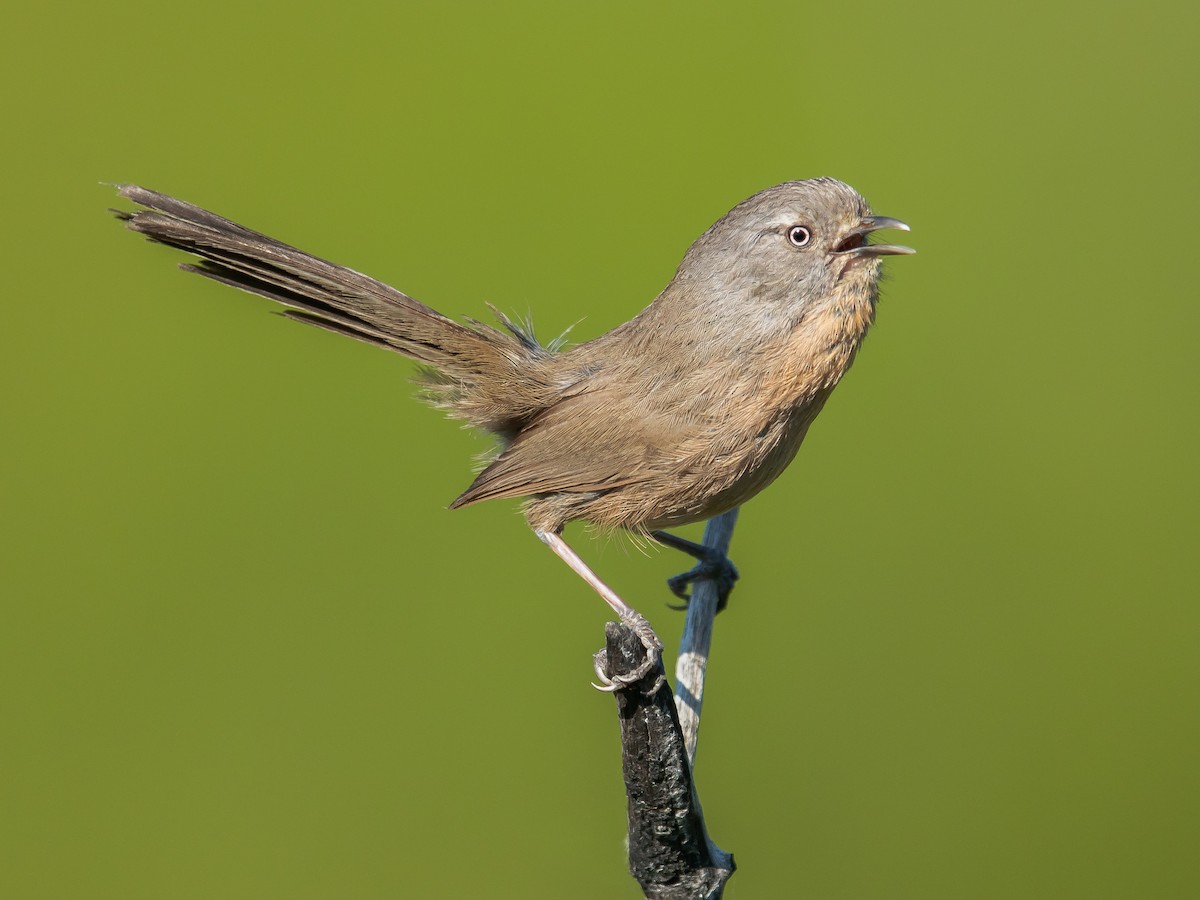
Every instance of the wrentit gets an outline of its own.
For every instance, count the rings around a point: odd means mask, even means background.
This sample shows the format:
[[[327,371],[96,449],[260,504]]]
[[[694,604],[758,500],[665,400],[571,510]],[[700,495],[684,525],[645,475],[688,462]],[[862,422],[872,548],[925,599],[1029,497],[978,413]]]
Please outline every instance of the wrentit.
[[[386,284],[325,261],[170,196],[131,185],[118,186],[119,194],[146,209],[114,212],[131,230],[200,258],[180,268],[279,302],[288,317],[400,353],[421,362],[424,399],[498,438],[501,450],[450,508],[496,498],[525,497],[524,513],[533,531],[596,590],[648,648],[646,664],[636,673],[605,685],[611,691],[635,681],[657,664],[662,647],[646,620],[594,574],[560,536],[565,524],[575,519],[643,534],[712,517],[745,502],[769,484],[791,463],[813,420],[851,363],[875,315],[881,256],[914,253],[907,247],[868,243],[868,234],[881,229],[910,230],[901,220],[872,215],[864,198],[837,179],[822,178],[778,184],[738,204],[693,243],[666,289],[634,319],[595,339],[561,351],[538,343],[531,330],[494,310],[504,331],[471,320],[461,325]],[[655,532],[662,542],[688,550],[688,542]]]

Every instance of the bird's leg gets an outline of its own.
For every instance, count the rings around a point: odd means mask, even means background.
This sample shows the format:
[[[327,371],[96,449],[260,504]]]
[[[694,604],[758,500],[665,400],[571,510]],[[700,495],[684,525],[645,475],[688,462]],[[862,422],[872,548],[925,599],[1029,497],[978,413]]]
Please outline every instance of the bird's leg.
[[[610,679],[597,668],[597,674],[605,684],[596,686],[602,691],[616,691],[638,681],[654,670],[659,665],[663,645],[643,616],[623,601],[615,591],[601,580],[563,539],[560,535],[554,532],[535,530],[536,535],[599,594],[616,614],[622,623],[633,630],[646,649],[646,659],[631,673]]]
[[[697,565],[687,572],[671,577],[666,581],[673,594],[686,602],[684,607],[673,607],[679,609],[684,608],[690,597],[688,586],[697,579],[706,578],[713,580],[718,590],[718,612],[725,608],[729,595],[739,577],[738,570],[725,554],[716,551],[709,547],[663,531],[653,531],[650,536],[663,545],[679,550],[697,559]]]

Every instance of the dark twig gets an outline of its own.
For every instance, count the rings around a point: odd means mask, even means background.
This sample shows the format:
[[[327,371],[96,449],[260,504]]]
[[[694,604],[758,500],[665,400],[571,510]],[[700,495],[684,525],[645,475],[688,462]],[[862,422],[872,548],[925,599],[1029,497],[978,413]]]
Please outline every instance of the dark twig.
[[[691,775],[683,732],[661,666],[655,671],[615,694],[621,725],[624,775],[628,800],[630,870],[647,897],[656,900],[691,900],[722,897],[724,885],[735,869],[732,856],[719,850],[709,839]],[[611,621],[606,628],[606,648],[596,659],[610,679],[635,671],[645,658],[643,642],[626,626]]]

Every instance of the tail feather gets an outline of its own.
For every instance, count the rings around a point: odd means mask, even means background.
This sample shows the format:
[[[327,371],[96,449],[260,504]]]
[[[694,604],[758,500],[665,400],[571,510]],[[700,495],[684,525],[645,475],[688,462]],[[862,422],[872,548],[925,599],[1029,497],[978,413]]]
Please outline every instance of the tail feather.
[[[554,354],[537,343],[531,334],[500,317],[510,334],[472,321],[469,327],[454,321],[398,290],[358,272],[311,255],[189,203],[134,185],[119,185],[118,194],[146,208],[135,212],[112,210],[131,229],[150,239],[200,257],[198,263],[181,265],[183,269],[284,305],[287,317],[398,352],[437,370],[438,375],[425,379],[427,399],[475,425],[509,438],[553,398],[545,365]],[[512,377],[521,368],[521,377]]]

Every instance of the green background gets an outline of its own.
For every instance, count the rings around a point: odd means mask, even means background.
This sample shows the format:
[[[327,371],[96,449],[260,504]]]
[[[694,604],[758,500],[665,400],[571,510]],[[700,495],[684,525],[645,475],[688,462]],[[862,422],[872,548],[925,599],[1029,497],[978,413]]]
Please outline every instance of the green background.
[[[0,896],[18,898],[638,897],[623,860],[624,806],[614,703],[587,686],[606,611],[503,502],[447,513],[485,443],[411,400],[408,361],[267,315],[269,305],[173,270],[179,255],[136,241],[103,212],[116,198],[99,181],[134,181],[184,197],[397,286],[453,316],[534,311],[541,333],[591,337],[632,316],[663,287],[690,241],[741,198],[784,179],[833,174],[912,227],[916,257],[891,260],[877,327],[788,474],[744,509],[732,550],[744,578],[717,630],[697,772],[711,831],[739,862],[730,898],[1188,898],[1200,895],[1197,541],[1197,6],[1183,3],[675,4],[238,4],[222,2],[24,5],[7,13],[2,44],[4,162],[0,592]],[[567,537],[674,642],[681,624],[660,582],[683,562],[572,528]]]

